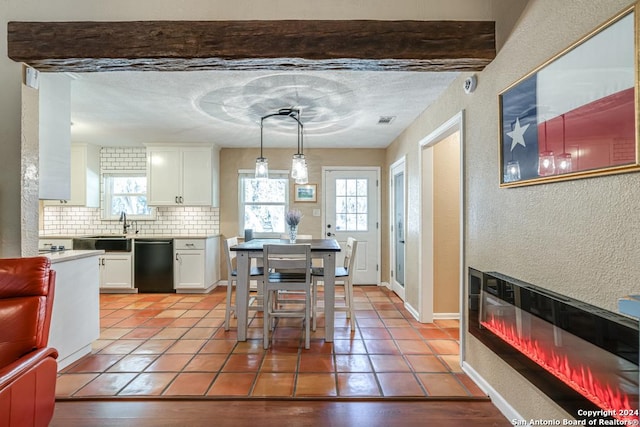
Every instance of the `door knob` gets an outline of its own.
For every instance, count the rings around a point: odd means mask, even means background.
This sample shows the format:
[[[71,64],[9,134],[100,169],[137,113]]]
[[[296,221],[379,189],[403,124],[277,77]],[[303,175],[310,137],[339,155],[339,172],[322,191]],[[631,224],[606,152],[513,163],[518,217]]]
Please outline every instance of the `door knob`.
[[[329,237],[333,235],[331,232],[327,232],[326,235]]]

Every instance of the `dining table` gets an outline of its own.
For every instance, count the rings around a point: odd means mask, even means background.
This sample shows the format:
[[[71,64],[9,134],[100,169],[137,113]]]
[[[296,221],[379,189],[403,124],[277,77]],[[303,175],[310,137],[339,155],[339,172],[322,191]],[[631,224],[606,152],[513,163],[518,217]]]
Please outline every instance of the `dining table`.
[[[271,244],[289,244],[289,239],[257,238],[233,246],[229,249],[236,252],[237,265],[236,304],[237,326],[237,341],[247,341],[248,314],[250,287],[250,270],[252,258],[262,258],[264,245]],[[336,255],[341,249],[336,239],[297,239],[296,244],[310,244],[312,259],[322,259],[324,272],[335,272]],[[335,274],[329,274],[323,277],[324,287],[325,338],[325,342],[333,342],[334,328],[335,284]]]

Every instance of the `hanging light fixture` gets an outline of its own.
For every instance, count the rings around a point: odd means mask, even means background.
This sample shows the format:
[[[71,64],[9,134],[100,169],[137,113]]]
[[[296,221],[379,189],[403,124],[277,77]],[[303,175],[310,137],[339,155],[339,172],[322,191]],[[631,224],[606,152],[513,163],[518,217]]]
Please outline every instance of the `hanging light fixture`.
[[[555,157],[553,151],[549,151],[547,147],[547,122],[545,119],[544,128],[545,146],[545,150],[539,154],[538,169],[538,176],[547,176],[555,174],[556,170]]]
[[[261,149],[260,156],[256,160],[256,167],[255,178],[268,178],[268,160],[263,155],[263,121],[269,117],[278,116],[284,116],[293,118],[297,123],[297,152],[293,155],[291,177],[299,184],[306,184],[308,181],[308,171],[305,157],[303,151],[303,125],[300,119],[300,109],[284,108],[275,113],[269,114],[261,118],[261,126],[260,124],[261,134],[260,144]]]
[[[521,176],[519,162],[515,160],[510,160],[507,164],[505,169],[504,182],[512,182],[520,180]]]
[[[306,160],[303,151],[303,125],[300,119],[300,110],[293,110],[297,114],[297,118],[292,112],[291,117],[298,122],[298,140],[297,153],[292,156],[292,167],[291,176],[297,184],[304,184],[308,183],[308,172]]]
[[[263,121],[265,117],[262,116],[260,126],[260,157],[256,158],[255,175],[255,179],[268,179],[268,160],[263,155]]]
[[[566,115],[562,114],[562,133],[563,153],[557,156],[557,173],[560,174],[568,173],[572,171],[572,159],[571,154],[566,152],[565,141],[565,116]]]

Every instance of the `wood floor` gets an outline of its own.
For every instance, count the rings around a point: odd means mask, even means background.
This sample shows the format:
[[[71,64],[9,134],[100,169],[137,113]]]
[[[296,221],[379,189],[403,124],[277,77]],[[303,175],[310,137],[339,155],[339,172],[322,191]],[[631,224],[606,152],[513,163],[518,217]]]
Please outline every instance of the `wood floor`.
[[[222,426],[299,427],[331,426],[336,427],[360,426],[373,427],[407,427],[418,426],[451,427],[467,426],[482,427],[492,426],[499,427],[512,425],[488,400],[376,400],[356,401],[251,399],[243,400],[163,400],[72,401],[58,401],[50,427],[94,427],[119,426],[151,427],[174,426],[196,427],[203,426]]]

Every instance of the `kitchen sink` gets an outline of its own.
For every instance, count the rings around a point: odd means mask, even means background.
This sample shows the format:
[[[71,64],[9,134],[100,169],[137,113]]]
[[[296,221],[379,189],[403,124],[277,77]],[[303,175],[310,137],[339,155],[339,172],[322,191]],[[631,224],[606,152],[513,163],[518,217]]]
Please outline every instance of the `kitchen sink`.
[[[73,239],[73,250],[104,250],[108,252],[130,252],[132,249],[132,238],[122,235],[100,235]]]

